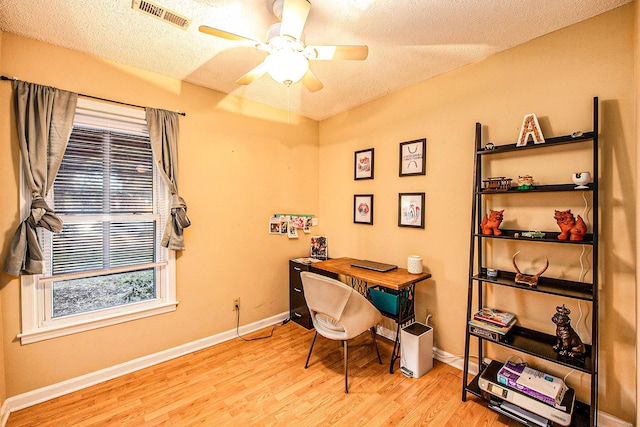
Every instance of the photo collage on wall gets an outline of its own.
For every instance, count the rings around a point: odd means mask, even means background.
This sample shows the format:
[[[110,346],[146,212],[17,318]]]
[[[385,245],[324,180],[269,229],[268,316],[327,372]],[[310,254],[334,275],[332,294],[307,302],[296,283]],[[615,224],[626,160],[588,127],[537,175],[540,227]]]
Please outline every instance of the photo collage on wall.
[[[275,214],[270,217],[269,224],[269,234],[274,235],[286,235],[291,239],[298,238],[298,230],[302,230],[303,233],[310,234],[311,232],[310,227],[318,225],[318,219],[312,215],[277,214]]]

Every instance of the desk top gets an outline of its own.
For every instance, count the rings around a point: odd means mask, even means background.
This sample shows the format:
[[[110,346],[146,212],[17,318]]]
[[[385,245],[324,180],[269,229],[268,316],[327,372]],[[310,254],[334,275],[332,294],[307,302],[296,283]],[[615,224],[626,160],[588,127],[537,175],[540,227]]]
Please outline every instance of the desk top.
[[[351,266],[352,262],[357,261],[356,259],[343,257],[314,263],[311,266],[312,269],[318,269],[355,278],[367,282],[369,286],[377,285],[397,290],[402,289],[431,277],[430,273],[411,274],[405,268],[399,268],[386,272],[380,272]]]

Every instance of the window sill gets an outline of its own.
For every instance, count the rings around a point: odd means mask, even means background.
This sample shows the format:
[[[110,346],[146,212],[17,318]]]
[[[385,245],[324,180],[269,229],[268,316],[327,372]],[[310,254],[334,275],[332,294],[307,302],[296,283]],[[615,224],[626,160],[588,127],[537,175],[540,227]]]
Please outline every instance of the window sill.
[[[53,326],[45,326],[34,330],[21,333],[16,337],[20,338],[22,345],[28,344],[68,335],[100,328],[148,317],[175,311],[179,302],[175,301],[152,307],[126,313],[112,315],[87,321]]]

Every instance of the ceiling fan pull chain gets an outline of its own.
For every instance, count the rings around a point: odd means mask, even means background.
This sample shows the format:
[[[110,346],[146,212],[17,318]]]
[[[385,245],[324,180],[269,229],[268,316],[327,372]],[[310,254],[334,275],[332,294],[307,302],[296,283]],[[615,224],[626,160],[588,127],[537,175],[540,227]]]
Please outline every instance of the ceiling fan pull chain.
[[[288,120],[288,124],[290,124],[290,90],[290,85],[287,85],[287,106]]]

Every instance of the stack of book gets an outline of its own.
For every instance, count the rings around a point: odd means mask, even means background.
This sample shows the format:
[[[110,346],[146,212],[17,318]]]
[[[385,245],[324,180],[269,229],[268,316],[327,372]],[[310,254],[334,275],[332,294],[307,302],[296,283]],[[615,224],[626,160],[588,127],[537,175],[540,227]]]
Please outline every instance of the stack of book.
[[[474,334],[494,341],[504,341],[508,333],[516,322],[515,314],[493,308],[486,307],[474,314],[472,318],[468,322],[469,331]]]

